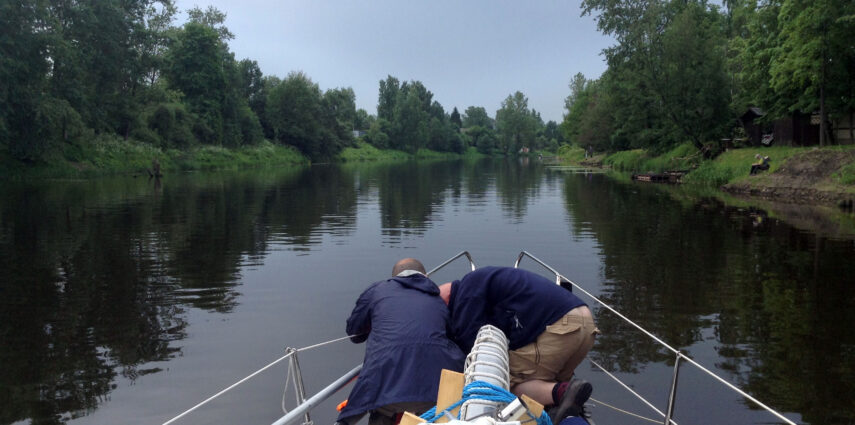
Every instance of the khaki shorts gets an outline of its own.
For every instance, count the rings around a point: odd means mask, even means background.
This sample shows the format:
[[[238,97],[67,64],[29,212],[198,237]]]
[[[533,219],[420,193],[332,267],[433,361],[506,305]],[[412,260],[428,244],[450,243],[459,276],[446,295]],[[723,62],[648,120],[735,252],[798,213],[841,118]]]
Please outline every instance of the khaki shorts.
[[[545,331],[533,342],[516,350],[510,350],[509,355],[509,364],[511,379],[511,386],[533,379],[549,381],[566,381],[571,378],[575,369],[583,360],[594,344],[595,335],[599,332],[588,309],[585,307],[573,309],[554,323],[546,327]]]

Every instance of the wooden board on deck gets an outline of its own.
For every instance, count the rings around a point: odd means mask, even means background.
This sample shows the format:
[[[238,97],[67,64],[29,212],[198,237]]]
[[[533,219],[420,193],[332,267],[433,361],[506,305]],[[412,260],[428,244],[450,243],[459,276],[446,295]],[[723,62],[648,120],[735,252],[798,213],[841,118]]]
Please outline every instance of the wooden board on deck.
[[[526,395],[522,395],[520,398],[527,408],[530,413],[536,418],[540,417],[543,411],[544,406],[535,400]],[[525,421],[525,417],[521,418],[520,417],[521,423],[533,423],[537,420],[529,418]]]
[[[462,394],[464,386],[464,375],[461,373],[443,369],[441,373],[439,388],[437,396],[437,412],[441,412],[462,398]],[[443,416],[435,422],[439,423],[449,422],[447,416]],[[460,406],[450,411],[453,416],[457,416]]]
[[[404,412],[401,418],[399,425],[417,425],[425,422],[424,420],[410,412]]]

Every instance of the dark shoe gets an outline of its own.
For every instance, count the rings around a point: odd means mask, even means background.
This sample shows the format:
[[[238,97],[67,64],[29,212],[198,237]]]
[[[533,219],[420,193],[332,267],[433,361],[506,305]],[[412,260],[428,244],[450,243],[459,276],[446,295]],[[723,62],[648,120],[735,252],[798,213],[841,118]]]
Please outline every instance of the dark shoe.
[[[592,392],[592,385],[586,381],[574,378],[570,382],[559,403],[550,409],[548,411],[552,423],[556,424],[566,417],[571,416],[581,416],[583,412],[583,407],[585,403],[589,398]]]

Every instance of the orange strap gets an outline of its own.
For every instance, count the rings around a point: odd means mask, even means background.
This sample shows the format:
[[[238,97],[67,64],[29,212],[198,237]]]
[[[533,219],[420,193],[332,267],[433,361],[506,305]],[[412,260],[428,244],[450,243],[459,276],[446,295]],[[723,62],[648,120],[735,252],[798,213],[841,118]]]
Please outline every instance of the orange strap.
[[[336,406],[336,410],[339,412],[340,412],[347,406],[348,400],[346,399],[340,403]]]

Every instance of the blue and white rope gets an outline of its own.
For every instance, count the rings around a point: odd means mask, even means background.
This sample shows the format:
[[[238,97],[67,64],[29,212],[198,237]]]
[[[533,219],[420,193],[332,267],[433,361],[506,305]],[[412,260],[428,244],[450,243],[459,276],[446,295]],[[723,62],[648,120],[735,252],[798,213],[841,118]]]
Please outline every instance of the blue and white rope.
[[[513,394],[503,388],[484,381],[474,381],[464,387],[461,400],[457,401],[441,412],[437,413],[435,406],[420,416],[427,423],[433,423],[438,419],[462,404],[469,400],[477,399],[505,403],[510,403],[517,397]],[[536,419],[537,425],[553,425],[545,410],[541,414],[540,418]],[[457,419],[460,418],[458,413]]]

